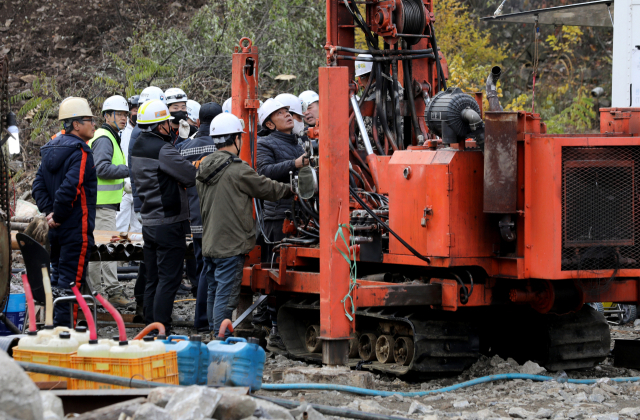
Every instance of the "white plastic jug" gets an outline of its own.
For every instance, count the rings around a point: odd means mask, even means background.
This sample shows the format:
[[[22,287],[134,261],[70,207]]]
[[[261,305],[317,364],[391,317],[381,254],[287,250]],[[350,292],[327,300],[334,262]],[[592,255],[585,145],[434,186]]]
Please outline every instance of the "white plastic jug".
[[[57,337],[59,333],[57,335],[54,331],[54,329],[52,326],[50,327],[45,326],[44,328],[38,331],[39,343],[41,345],[46,345],[52,338]]]
[[[77,340],[76,340],[70,336],[72,335],[68,332],[63,332],[59,334],[59,337],[53,338],[48,342],[47,347],[47,352],[60,353],[71,353],[76,352],[79,346]]]
[[[76,329],[71,331],[70,330],[71,336],[71,337],[75,338],[78,342],[79,345],[87,344],[89,342],[90,338],[90,333],[87,329],[87,327],[80,326],[82,327],[76,327]]]
[[[120,345],[111,347],[110,352],[110,358],[135,359],[140,358],[146,356],[144,349],[140,346],[136,344],[130,344],[126,341],[118,343]]]
[[[86,344],[80,345],[77,352],[77,356],[84,357],[91,357],[108,358],[110,355],[110,345],[103,343],[99,343],[98,340],[92,340]]]
[[[147,356],[152,356],[162,354],[166,352],[166,348],[164,343],[160,340],[155,340],[154,337],[144,337],[143,342],[144,348]]]
[[[29,332],[27,336],[20,339],[18,343],[17,349],[25,351],[40,351],[40,338],[37,333],[38,332],[32,331],[34,332]]]

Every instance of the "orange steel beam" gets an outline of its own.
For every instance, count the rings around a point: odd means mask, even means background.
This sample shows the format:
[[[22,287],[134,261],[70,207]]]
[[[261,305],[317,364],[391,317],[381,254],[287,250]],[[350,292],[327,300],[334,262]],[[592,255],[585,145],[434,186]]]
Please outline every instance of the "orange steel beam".
[[[326,99],[320,101],[319,125],[320,133],[319,139],[320,219],[320,274],[319,282],[320,294],[320,316],[321,338],[323,342],[323,363],[331,365],[346,365],[348,358],[350,333],[354,332],[354,322],[348,319],[342,301],[349,291],[350,279],[350,267],[339,251],[348,252],[340,237],[336,238],[336,232],[340,225],[348,225],[350,220],[349,201],[349,147],[348,123],[349,113],[349,71],[347,67],[325,67],[319,69],[319,96]],[[349,229],[344,227],[343,232],[345,239],[349,244]],[[350,304],[345,305],[350,311]]]
[[[242,38],[236,47],[232,57],[232,87],[231,91],[232,103],[232,113],[244,121],[245,129],[245,134],[242,135],[242,148],[240,152],[240,158],[255,168],[255,162],[257,147],[257,123],[257,110],[259,107],[259,101],[257,97],[258,75],[258,48],[254,46],[249,38]]]

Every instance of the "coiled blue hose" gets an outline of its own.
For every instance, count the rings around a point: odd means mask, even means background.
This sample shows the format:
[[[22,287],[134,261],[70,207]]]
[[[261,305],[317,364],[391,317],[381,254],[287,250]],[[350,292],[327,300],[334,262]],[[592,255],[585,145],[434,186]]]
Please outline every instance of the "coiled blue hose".
[[[557,378],[546,376],[516,373],[506,373],[486,376],[439,389],[424,391],[408,392],[386,391],[374,390],[345,385],[304,383],[280,384],[262,384],[262,390],[273,391],[296,390],[322,390],[346,392],[369,396],[381,396],[385,397],[397,394],[407,397],[418,397],[430,394],[452,391],[484,383],[502,380],[525,379],[542,382],[554,380],[561,383],[586,384],[595,384],[599,379],[571,379],[564,377]],[[620,378],[609,378],[614,382],[635,382],[640,381],[640,377],[624,377]]]

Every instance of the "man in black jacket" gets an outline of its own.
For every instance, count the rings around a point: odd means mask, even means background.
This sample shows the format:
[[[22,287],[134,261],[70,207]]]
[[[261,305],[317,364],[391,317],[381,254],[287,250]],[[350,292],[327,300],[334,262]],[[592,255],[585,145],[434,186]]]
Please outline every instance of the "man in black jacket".
[[[193,287],[192,292],[196,298],[194,326],[199,332],[210,331],[207,315],[207,279],[202,273],[204,265],[202,254],[202,241],[203,229],[200,208],[200,202],[197,190],[195,186],[187,189],[190,208],[190,221],[196,264],[196,276],[197,282]],[[183,157],[193,164],[196,169],[205,157],[217,150],[213,140],[209,135],[211,121],[222,112],[221,106],[214,102],[203,104],[199,111],[199,127],[193,138],[180,143],[176,147]]]
[[[310,163],[297,136],[292,133],[294,126],[294,121],[289,111],[289,107],[274,99],[268,99],[258,111],[259,121],[263,128],[262,134],[268,134],[258,139],[257,150],[257,173],[273,180],[285,183],[290,182],[290,171],[295,176],[298,169]],[[291,209],[293,198],[284,198],[275,202],[265,201],[263,214],[264,226],[264,235],[269,242],[281,241],[285,236],[283,232],[283,227],[286,211]],[[277,332],[277,326],[275,317],[271,315],[272,329],[268,343],[271,348],[285,349],[284,345]],[[268,246],[267,256],[270,251]]]
[[[144,251],[147,278],[144,299],[145,323],[158,322],[164,323],[167,334],[171,328],[171,317],[174,299],[181,282],[186,245],[185,237],[189,232],[189,206],[186,189],[195,185],[196,168],[179,153],[171,144],[171,127],[168,123],[172,118],[166,105],[160,100],[151,100],[140,106],[138,114],[138,125],[142,131],[135,143],[130,156],[132,179],[135,183],[141,202],[141,215],[143,227]]]

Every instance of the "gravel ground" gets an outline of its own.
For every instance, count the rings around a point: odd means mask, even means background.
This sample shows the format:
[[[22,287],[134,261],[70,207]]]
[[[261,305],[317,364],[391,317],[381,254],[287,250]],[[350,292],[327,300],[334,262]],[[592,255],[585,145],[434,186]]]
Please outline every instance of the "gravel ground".
[[[490,358],[483,357],[470,368],[457,376],[441,377],[421,382],[409,382],[390,376],[374,373],[374,389],[396,392],[430,391],[483,376],[504,373],[533,373],[551,376],[557,379],[547,382],[534,382],[530,380],[516,380],[487,383],[445,393],[435,393],[419,397],[404,397],[398,394],[388,397],[368,397],[333,391],[292,391],[280,392],[258,391],[260,395],[358,410],[381,414],[428,420],[446,419],[528,418],[547,419],[581,419],[614,420],[621,418],[637,418],[640,414],[640,383],[614,383],[608,378],[640,376],[640,372],[634,370],[614,367],[611,357],[592,369],[564,372],[548,372],[531,362],[521,366],[512,359],[504,360],[497,356]],[[268,352],[264,373],[264,383],[272,383],[272,371],[312,365]],[[190,294],[178,296],[177,300],[187,299],[174,305],[174,321],[192,322],[195,304]],[[615,339],[636,339],[640,333],[640,320],[637,325],[611,326],[612,347]],[[599,379],[598,383],[590,385],[579,385],[562,382],[566,377],[579,379],[590,378]],[[104,326],[98,329],[100,337],[110,337],[117,334],[116,326]],[[196,333],[191,327],[177,327],[173,333],[187,335]],[[132,299],[134,281],[123,282],[127,295]],[[134,336],[140,329],[127,329],[128,336]],[[20,279],[14,278],[13,285],[21,284]]]

